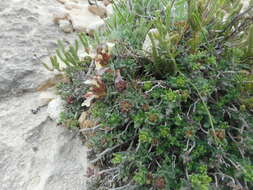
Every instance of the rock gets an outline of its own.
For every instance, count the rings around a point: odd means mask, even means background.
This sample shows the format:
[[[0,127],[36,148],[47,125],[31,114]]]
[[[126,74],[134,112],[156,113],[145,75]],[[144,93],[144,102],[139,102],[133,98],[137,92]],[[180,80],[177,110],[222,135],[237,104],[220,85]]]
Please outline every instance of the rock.
[[[155,29],[151,29],[146,36],[145,40],[143,44],[142,49],[146,55],[150,55],[152,52],[152,45],[151,40],[149,36],[150,33],[154,36],[158,34],[159,34],[158,29],[154,28]],[[159,45],[159,41],[156,39],[154,39],[155,45],[157,46]]]
[[[80,139],[75,137],[75,133],[71,132],[66,128],[57,126],[56,123],[49,119],[45,108],[41,108],[37,114],[32,114],[30,109],[34,109],[41,105],[38,103],[38,93],[29,93],[19,97],[11,97],[0,101],[0,186],[0,190],[69,190],[73,189],[78,190],[87,190],[86,185],[85,171],[87,166],[86,153],[86,149],[83,145]]]
[[[112,16],[113,14],[113,10],[114,12],[113,7],[113,6],[114,5],[110,4],[106,7],[107,15],[108,16]]]
[[[50,101],[48,105],[47,112],[48,114],[51,119],[57,122],[59,122],[60,118],[61,111],[62,113],[64,110],[64,101],[60,98],[62,97],[57,97],[57,98],[51,101],[51,103]]]
[[[70,19],[72,24],[75,31],[80,32],[87,32],[87,29],[90,24],[95,23],[101,20],[101,18],[100,17],[93,14],[88,10],[88,6],[89,5],[85,6],[81,9],[74,9],[69,12],[69,19]]]
[[[59,2],[63,4],[64,4],[68,1],[66,0],[56,0]]]
[[[51,101],[51,89],[49,94],[36,90],[40,85],[43,91],[52,85],[56,82],[44,85],[49,80],[53,78],[56,73],[47,71],[42,65],[40,61],[54,53],[57,46],[56,41],[64,38],[68,41],[72,42],[75,36],[71,34],[67,35],[60,31],[57,26],[53,24],[51,19],[52,13],[51,9],[58,9],[61,5],[57,2],[53,0],[48,1],[28,0],[0,0],[0,21],[1,25],[0,30],[0,93],[0,190],[87,190],[85,173],[87,167],[86,150],[81,141],[75,133],[63,127],[57,126],[56,122],[49,119],[46,106],[42,106]]]
[[[81,9],[81,6],[79,4],[71,2],[66,2],[64,7],[68,10],[75,9]]]
[[[39,102],[38,104],[42,106],[47,105],[48,105],[48,103],[56,98],[57,98],[56,91],[53,89],[45,91],[44,91],[40,93],[39,92],[39,96],[38,100]]]
[[[0,45],[1,43],[0,52],[0,97],[3,97],[11,95],[19,95],[25,92],[34,92],[39,85],[55,75],[47,70],[42,66],[41,61],[50,54],[54,52],[57,46],[57,40],[65,38],[64,33],[59,30],[57,26],[52,24],[52,20],[50,18],[53,12],[52,9],[59,11],[63,11],[59,7],[59,3],[55,1],[49,4],[43,0],[38,2],[33,0],[28,4],[24,1],[19,1],[17,4],[13,2],[15,0],[8,0],[6,5],[3,5],[7,7],[11,5],[9,8],[4,11],[0,11],[0,22],[2,27],[0,29],[1,36],[0,37]],[[69,34],[66,40],[71,41],[75,38],[74,34]],[[0,2],[0,10],[2,4]],[[15,16],[20,14],[20,17]],[[15,4],[15,7],[11,6]]]
[[[57,10],[53,12],[53,22],[55,23],[59,23],[60,20],[64,20],[68,19],[69,15],[67,11],[61,9],[57,9]]]
[[[59,2],[63,4],[69,3],[70,2],[74,2],[78,3],[80,1],[78,0],[56,0]]]
[[[105,18],[107,16],[107,12],[106,7],[101,4],[100,5],[96,6],[98,5],[89,5],[88,10],[92,13],[100,17],[101,18]]]
[[[250,1],[248,0],[242,0],[242,2],[243,6],[242,11],[244,11],[248,9],[250,5]]]
[[[60,73],[58,74],[53,75],[51,78],[50,78],[44,81],[38,86],[36,90],[39,91],[43,91],[47,89],[52,87],[61,82],[65,83],[69,82],[69,80],[64,74]]]
[[[74,31],[73,30],[71,23],[67,20],[60,20],[59,22],[59,26],[61,30],[62,30],[66,33],[70,33]]]
[[[99,21],[92,23],[89,25],[88,26],[86,32],[91,36],[93,36],[94,32],[102,29],[105,28],[106,25],[105,24],[104,20],[100,19]]]
[[[110,4],[111,4],[111,0],[103,0],[104,5],[107,6]]]

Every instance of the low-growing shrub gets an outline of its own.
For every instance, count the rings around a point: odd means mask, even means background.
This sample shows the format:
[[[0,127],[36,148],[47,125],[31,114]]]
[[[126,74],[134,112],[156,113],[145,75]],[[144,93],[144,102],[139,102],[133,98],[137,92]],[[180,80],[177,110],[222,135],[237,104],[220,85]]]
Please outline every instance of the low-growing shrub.
[[[214,189],[253,189],[253,124],[252,109],[253,105],[252,70],[253,25],[252,2],[246,10],[242,10],[242,4],[237,0],[185,0],[175,1],[165,0],[161,1],[153,0],[134,0],[130,1],[117,1],[114,6],[115,13],[107,22],[108,27],[107,31],[97,34],[94,39],[88,38],[81,34],[80,39],[87,53],[91,43],[101,57],[99,63],[103,63],[101,67],[107,71],[98,76],[92,67],[97,60],[81,60],[72,46],[68,51],[62,49],[63,53],[69,54],[66,59],[70,61],[64,70],[71,79],[71,83],[59,85],[59,90],[68,103],[65,123],[70,120],[72,126],[77,124],[72,120],[77,120],[81,113],[90,107],[88,111],[97,124],[92,130],[92,135],[87,135],[87,146],[91,147],[94,154],[90,161],[102,170],[97,173],[89,168],[89,176],[97,181],[93,185],[93,189],[167,189],[197,189],[201,190]],[[100,50],[101,45],[108,41],[115,42],[115,47],[111,53]],[[144,52],[142,45],[147,35],[150,39],[151,52]],[[156,29],[156,33],[149,33],[150,29]],[[91,79],[87,83],[86,71]],[[85,84],[94,84],[91,88]]]

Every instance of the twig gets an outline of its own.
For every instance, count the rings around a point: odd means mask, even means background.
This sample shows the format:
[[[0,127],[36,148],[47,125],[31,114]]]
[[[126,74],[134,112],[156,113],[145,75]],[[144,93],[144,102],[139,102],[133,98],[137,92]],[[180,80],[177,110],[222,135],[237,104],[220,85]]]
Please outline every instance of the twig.
[[[150,153],[153,147],[151,143],[149,150],[147,151]]]
[[[189,177],[188,170],[189,169],[185,168],[185,172],[187,180],[189,180]]]
[[[97,154],[97,158],[89,162],[92,164],[96,163],[97,161],[101,159],[104,155],[112,151],[117,148],[123,144],[126,144],[124,143],[120,144],[114,146],[110,148],[108,148],[98,155]]]
[[[108,148],[101,153],[96,156],[98,157],[93,160],[89,162],[92,164],[93,164],[99,160],[106,154],[123,145],[124,144],[125,144],[132,140],[136,138],[136,136],[133,136],[130,140],[126,141],[121,144],[116,145],[110,148]]]
[[[94,65],[95,65],[94,61],[92,61],[86,74],[85,79],[85,80],[89,78],[88,77],[91,75],[93,68],[94,70]]]
[[[102,126],[100,125],[98,125],[92,128],[90,128],[80,129],[79,132],[85,132],[90,131],[94,131],[100,127]]]
[[[132,190],[138,187],[138,185],[131,185],[132,182],[128,183],[127,185],[115,188],[111,189],[107,189],[110,190]]]
[[[140,81],[136,83],[138,84],[142,84],[142,85],[146,83],[167,83],[165,81],[159,80],[155,80],[151,81]]]
[[[237,144],[241,143],[243,142],[237,142],[230,132],[228,132],[228,134],[229,136],[236,145],[243,159],[244,159],[244,151],[239,147],[241,146]],[[241,139],[241,141],[242,141],[242,140]]]
[[[241,167],[242,168],[237,162],[237,164],[229,158],[227,156],[223,156],[235,167],[238,171]]]
[[[144,93],[147,94],[154,90],[154,89],[159,87],[163,88],[167,88],[163,86],[159,83],[154,86],[149,90]]]
[[[191,147],[187,152],[189,155],[195,147],[196,146],[196,142],[194,141],[192,146]]]
[[[208,134],[208,131],[206,131],[202,128],[201,123],[199,126],[202,132],[205,132],[203,133]]]
[[[253,7],[253,6],[249,7],[248,9],[241,13],[236,16],[224,29],[221,33],[223,33],[228,29],[234,24],[235,24],[236,21],[249,12],[250,12]]]
[[[176,164],[175,165],[176,159],[176,157],[173,153],[172,158],[173,159],[172,164],[173,168],[175,168]]]
[[[222,176],[222,182],[226,176],[228,178],[230,179],[232,179],[230,180],[234,183],[232,184],[236,184],[235,179],[232,177],[228,175],[223,173],[220,171],[213,174],[217,174]]]
[[[186,147],[183,151],[187,151],[187,150],[189,146],[189,141],[190,139],[188,137]]]
[[[159,168],[160,167],[161,169],[161,167],[160,163],[156,160],[155,160]]]
[[[129,146],[127,150],[128,151],[130,151],[134,143],[136,137],[137,137],[136,133],[138,130],[137,128],[134,133],[134,137]]]
[[[106,169],[98,172],[98,175],[101,175],[105,173],[110,173],[110,172],[119,170],[119,167],[115,167],[115,168]]]
[[[126,132],[128,129],[131,123],[132,125],[132,122],[131,121],[127,123],[126,127],[123,132],[118,135],[119,136],[123,135],[125,132],[126,134]]]
[[[138,151],[140,147],[141,143],[140,140],[135,151],[135,152],[139,152]]]

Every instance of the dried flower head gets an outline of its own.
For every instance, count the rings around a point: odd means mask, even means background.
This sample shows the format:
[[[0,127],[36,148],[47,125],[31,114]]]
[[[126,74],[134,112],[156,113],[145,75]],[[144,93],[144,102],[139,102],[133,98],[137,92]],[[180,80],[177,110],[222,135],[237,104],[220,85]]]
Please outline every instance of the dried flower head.
[[[116,89],[120,92],[124,91],[127,87],[127,82],[123,80],[123,79],[120,73],[120,70],[116,70],[115,85]]]
[[[74,102],[74,97],[72,96],[68,96],[66,100],[68,104],[73,104]]]
[[[155,187],[158,189],[164,189],[166,185],[166,181],[165,181],[164,177],[158,177],[155,181]]]
[[[96,76],[91,79],[85,81],[85,84],[90,85],[91,85],[90,91],[86,93],[83,97],[87,99],[83,102],[82,106],[90,107],[91,104],[94,99],[102,98],[102,97],[106,96],[107,90],[105,85],[100,76]]]
[[[134,106],[128,101],[124,101],[120,102],[120,111],[124,113],[127,113],[132,110],[130,109]]]

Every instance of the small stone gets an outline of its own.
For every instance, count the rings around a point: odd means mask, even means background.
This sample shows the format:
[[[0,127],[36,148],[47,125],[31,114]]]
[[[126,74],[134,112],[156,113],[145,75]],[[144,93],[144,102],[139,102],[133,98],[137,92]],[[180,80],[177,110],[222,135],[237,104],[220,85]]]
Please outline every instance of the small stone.
[[[46,105],[51,101],[57,97],[58,96],[54,94],[57,94],[52,90],[48,91],[50,90],[42,92],[39,94],[39,105]]]
[[[58,2],[63,4],[68,0],[57,0]]]
[[[71,2],[66,2],[64,7],[68,10],[77,9],[81,9],[81,6],[79,4]]]
[[[73,30],[71,23],[67,20],[60,20],[59,22],[59,26],[61,30],[62,30],[66,33],[70,33],[74,31]]]
[[[60,3],[65,4],[69,2],[74,2],[78,3],[78,0],[56,0]]]
[[[54,86],[60,82],[66,83],[70,81],[69,80],[65,75],[61,74],[57,74],[55,75],[51,78],[50,78],[42,83],[43,84],[40,84],[36,90],[39,91],[45,91],[45,90]]]
[[[112,16],[114,11],[113,10],[113,6],[114,5],[110,4],[106,7],[107,15],[108,16]]]
[[[61,111],[62,113],[64,110],[64,101],[60,98],[62,97],[57,97],[57,98],[53,100],[50,102],[49,102],[47,110],[48,116],[53,120],[59,122],[60,118]]]
[[[90,24],[95,23],[101,20],[101,18],[100,17],[93,14],[88,10],[88,6],[89,5],[85,6],[81,9],[72,9],[69,13],[69,19],[70,19],[73,26],[73,29],[78,32],[87,32],[87,29]]]
[[[107,16],[107,12],[106,7],[105,7],[102,5],[97,5],[99,6],[95,5],[89,5],[88,10],[92,13],[100,17],[101,18],[105,18]]]
[[[65,10],[57,9],[58,10],[54,11],[53,16],[53,22],[55,23],[59,23],[60,20],[68,19],[69,14]]]
[[[143,44],[142,49],[146,55],[151,54],[152,52],[152,44],[151,40],[149,36],[149,34],[152,34],[153,36],[158,34],[158,32],[159,34],[158,29],[154,28],[155,29],[151,29],[146,36],[145,40]],[[157,47],[159,45],[159,41],[155,39],[154,38],[154,42]]]
[[[103,0],[103,4],[106,6],[109,6],[107,5],[111,4],[111,0]]]
[[[93,36],[94,32],[100,30],[106,26],[104,20],[100,19],[99,21],[92,23],[87,27],[87,33],[91,36]]]

